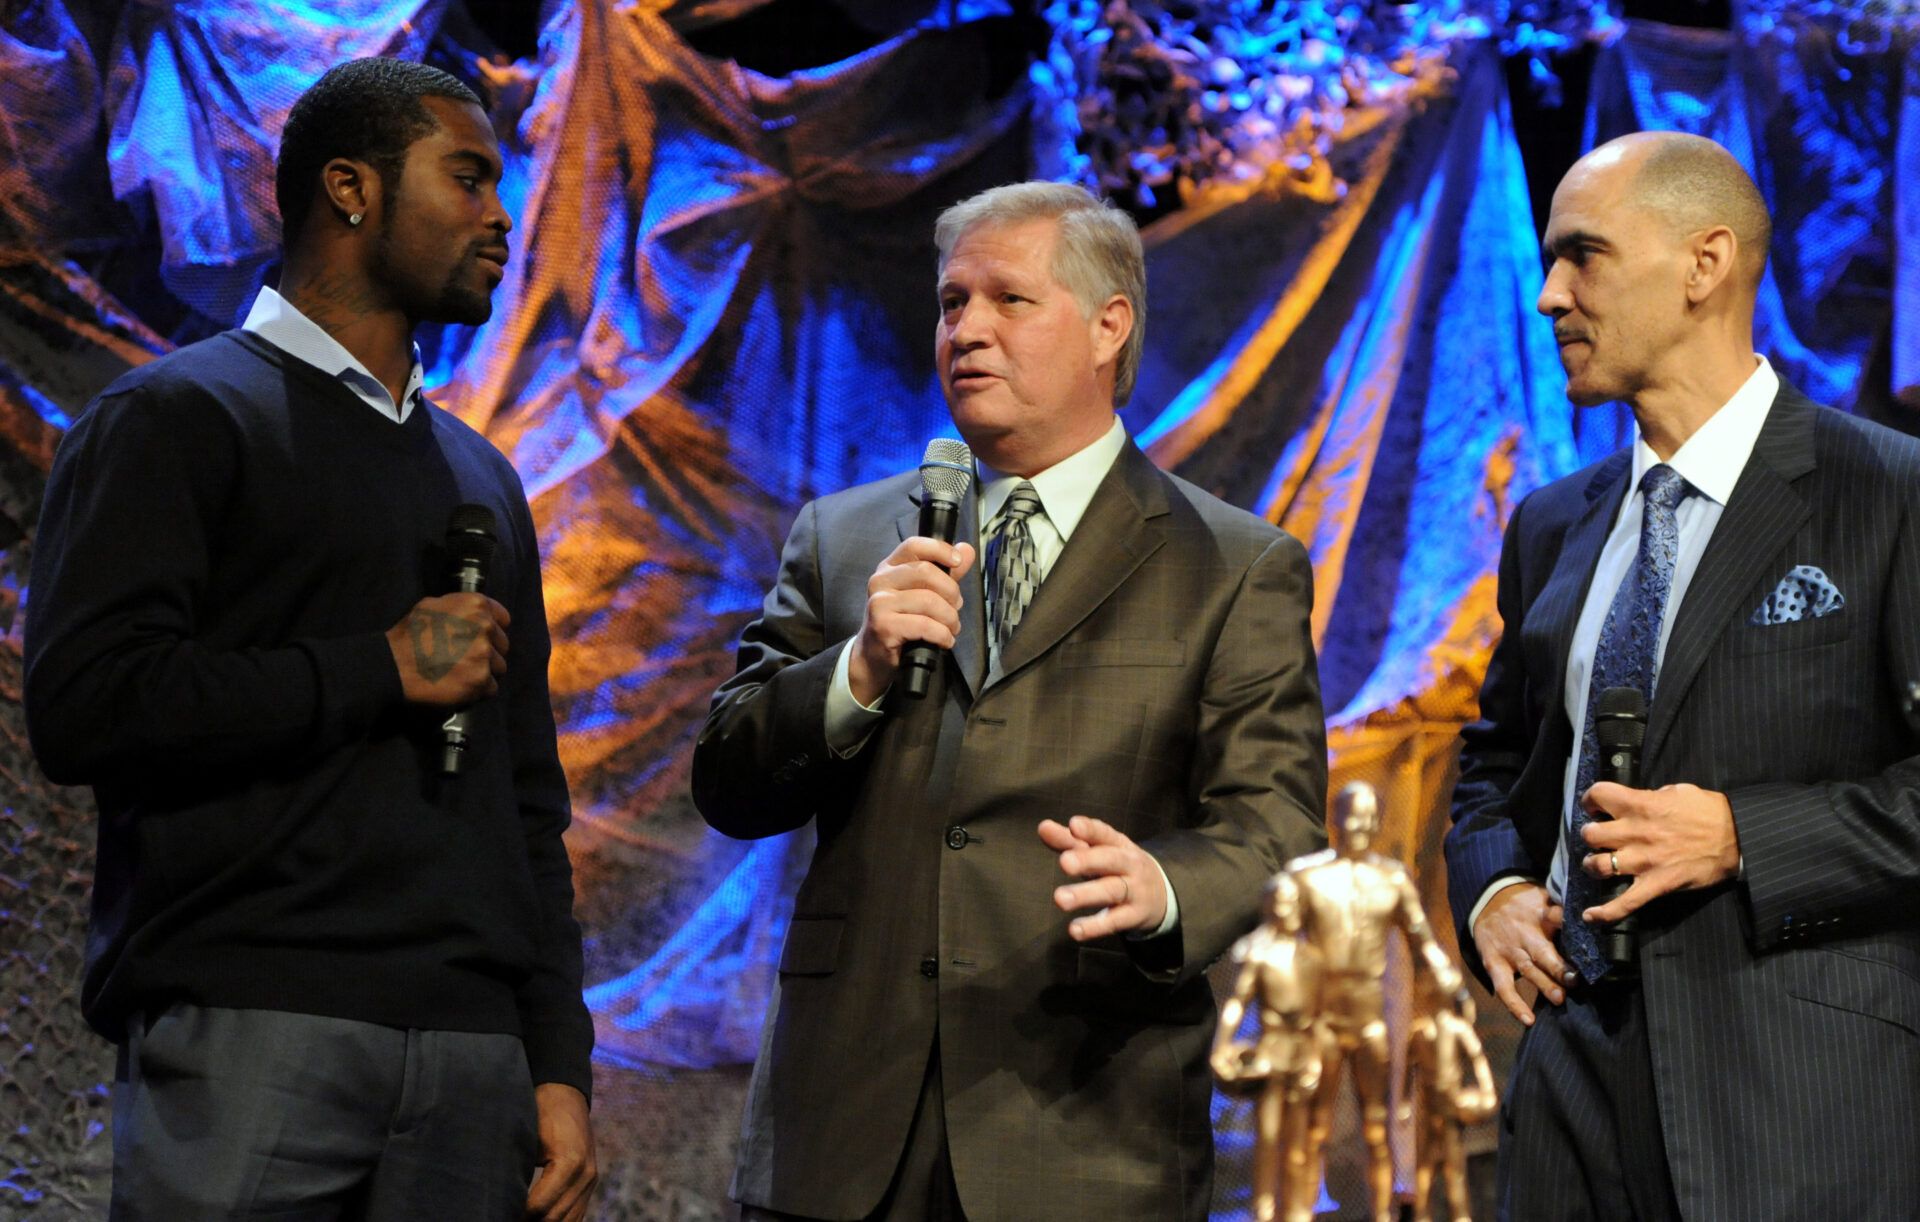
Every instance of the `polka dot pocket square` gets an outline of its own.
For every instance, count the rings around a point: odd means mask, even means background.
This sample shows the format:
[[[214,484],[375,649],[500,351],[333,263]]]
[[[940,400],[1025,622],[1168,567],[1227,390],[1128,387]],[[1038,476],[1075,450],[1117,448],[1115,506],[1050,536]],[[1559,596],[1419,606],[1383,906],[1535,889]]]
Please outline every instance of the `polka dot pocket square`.
[[[1792,569],[1752,615],[1749,622],[1755,625],[1776,625],[1823,617],[1844,608],[1845,598],[1819,567],[1800,564]]]

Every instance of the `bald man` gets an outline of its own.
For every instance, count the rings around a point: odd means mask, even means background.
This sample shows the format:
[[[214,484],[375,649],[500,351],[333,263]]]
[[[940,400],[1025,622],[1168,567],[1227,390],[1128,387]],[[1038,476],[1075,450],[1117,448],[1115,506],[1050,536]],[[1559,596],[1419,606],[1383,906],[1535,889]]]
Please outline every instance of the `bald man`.
[[[1466,730],[1446,854],[1454,915],[1472,968],[1528,1030],[1517,1053],[1502,1116],[1498,1190],[1503,1219],[1912,1219],[1920,1216],[1920,749],[1899,698],[1920,667],[1920,447],[1914,440],[1808,401],[1753,352],[1752,319],[1771,227],[1753,182],[1725,150],[1700,137],[1642,133],[1605,144],[1578,162],[1556,190],[1544,246],[1548,271],[1537,309],[1551,320],[1575,406],[1625,401],[1638,427],[1631,447],[1527,497],[1508,523],[1497,594],[1505,627],[1481,692],[1481,720]],[[1638,789],[1599,780],[1592,712],[1602,691],[1626,687],[1649,701]],[[1630,956],[1609,955],[1605,930],[1630,913],[1638,927]]]

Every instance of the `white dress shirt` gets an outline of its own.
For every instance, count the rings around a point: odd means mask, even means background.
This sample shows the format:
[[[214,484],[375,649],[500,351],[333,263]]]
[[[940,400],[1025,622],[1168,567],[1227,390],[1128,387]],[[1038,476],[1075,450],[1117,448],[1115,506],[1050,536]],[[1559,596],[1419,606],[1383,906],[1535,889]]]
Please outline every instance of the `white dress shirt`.
[[[400,424],[408,418],[421,392],[423,373],[418,345],[412,345],[412,368],[400,403],[396,406],[386,386],[331,335],[306,316],[271,287],[263,285],[241,328],[257,335],[296,358],[335,377],[373,409]]]
[[[1027,521],[1042,582],[1050,572],[1085,513],[1099,487],[1126,444],[1125,431],[1117,416],[1108,431],[1092,444],[1028,479],[1042,507]],[[1001,474],[979,463],[978,526],[983,552],[979,562],[985,564],[984,546],[1011,493],[1023,480],[1021,476]],[[997,646],[988,635],[989,673],[998,670]],[[992,608],[988,608],[987,622],[992,623]]]
[[[1764,357],[1756,357],[1756,368],[1725,405],[1713,414],[1667,461],[1692,489],[1676,509],[1678,545],[1672,580],[1657,639],[1654,667],[1656,685],[1673,623],[1726,504],[1748,460],[1779,389],[1779,379]],[[1574,809],[1579,757],[1593,661],[1608,608],[1636,561],[1644,513],[1644,497],[1638,488],[1646,471],[1661,461],[1636,429],[1629,489],[1604,545],[1570,645],[1565,678],[1564,713],[1575,730],[1575,744],[1564,773],[1561,833],[1545,884],[1553,901],[1562,903],[1570,858],[1568,814]],[[1488,885],[1468,917],[1470,933],[1489,899],[1508,886],[1539,880],[1507,875]]]

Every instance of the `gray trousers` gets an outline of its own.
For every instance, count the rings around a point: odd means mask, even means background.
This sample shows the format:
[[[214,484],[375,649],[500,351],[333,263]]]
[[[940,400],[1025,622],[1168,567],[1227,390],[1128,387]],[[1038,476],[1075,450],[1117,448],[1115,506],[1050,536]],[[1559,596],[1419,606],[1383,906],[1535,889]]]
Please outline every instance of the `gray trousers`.
[[[521,1218],[538,1148],[533,1089],[522,1042],[512,1035],[412,1030],[303,1014],[174,1005],[145,1021],[135,1019],[119,1052],[113,1100],[113,1188],[110,1218],[117,1222],[266,1218],[307,1222]]]

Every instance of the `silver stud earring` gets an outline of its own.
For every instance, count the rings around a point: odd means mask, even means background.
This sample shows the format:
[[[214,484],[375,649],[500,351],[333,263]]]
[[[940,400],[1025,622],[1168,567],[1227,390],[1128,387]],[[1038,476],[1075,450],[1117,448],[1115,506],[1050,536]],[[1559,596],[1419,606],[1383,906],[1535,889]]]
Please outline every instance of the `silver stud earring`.
[[[363,218],[363,213],[354,212],[348,218],[349,224],[353,226],[358,226],[361,222]]]

